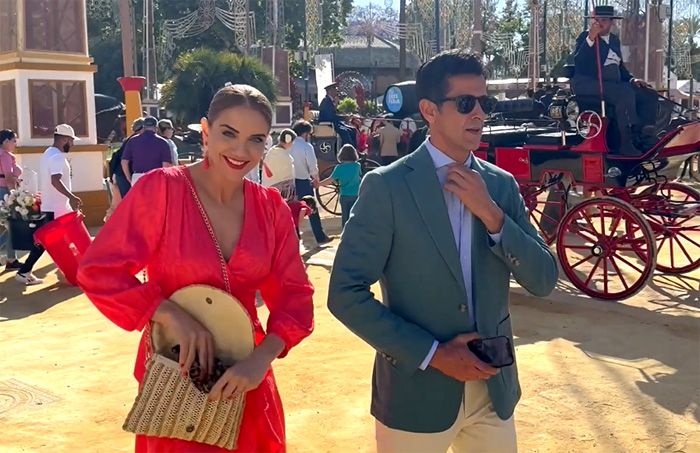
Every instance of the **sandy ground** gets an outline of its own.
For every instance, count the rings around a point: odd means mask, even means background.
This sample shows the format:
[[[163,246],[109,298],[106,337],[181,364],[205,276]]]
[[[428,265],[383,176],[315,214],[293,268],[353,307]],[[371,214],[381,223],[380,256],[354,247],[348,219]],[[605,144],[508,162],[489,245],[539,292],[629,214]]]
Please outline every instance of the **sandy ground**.
[[[511,300],[523,398],[515,413],[520,452],[700,452],[700,271],[682,277],[656,275],[646,290],[630,300],[618,303],[597,302],[581,295],[563,279],[552,296],[546,299],[533,298],[513,284]],[[58,282],[53,264],[44,257],[36,273],[47,278],[44,285],[24,289],[8,274],[0,275],[0,356],[4,365],[0,372],[0,451],[100,452],[131,451],[134,438],[120,428],[137,390],[131,374],[138,334],[123,332],[100,315],[79,290]],[[331,316],[325,307],[328,277],[334,248],[304,250],[310,276],[315,286],[316,332],[287,357],[274,365],[285,406],[290,452],[373,452],[373,420],[368,413],[373,352]],[[326,220],[329,231],[337,233],[337,220]]]

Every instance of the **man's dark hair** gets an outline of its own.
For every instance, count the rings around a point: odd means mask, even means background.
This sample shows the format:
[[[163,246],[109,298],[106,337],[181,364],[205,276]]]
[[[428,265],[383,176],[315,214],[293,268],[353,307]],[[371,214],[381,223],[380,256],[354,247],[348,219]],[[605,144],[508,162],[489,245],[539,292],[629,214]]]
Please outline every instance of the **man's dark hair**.
[[[484,67],[479,56],[460,49],[454,49],[439,53],[423,64],[417,71],[415,88],[418,101],[425,99],[437,102],[445,98],[448,90],[448,79],[451,77],[464,75],[485,76],[485,72]]]
[[[16,135],[14,131],[10,129],[2,129],[4,130],[0,130],[0,145],[1,145],[7,140],[12,140]]]
[[[302,120],[297,121],[293,124],[292,129],[296,134],[298,136],[300,136],[306,133],[311,133],[313,129],[313,127],[308,121]]]

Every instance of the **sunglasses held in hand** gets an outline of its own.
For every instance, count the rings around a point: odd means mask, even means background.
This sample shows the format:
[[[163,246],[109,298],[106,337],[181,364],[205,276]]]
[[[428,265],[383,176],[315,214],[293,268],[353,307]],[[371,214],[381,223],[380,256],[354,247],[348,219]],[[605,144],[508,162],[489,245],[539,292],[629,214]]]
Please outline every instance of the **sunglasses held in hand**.
[[[467,114],[472,112],[476,106],[477,101],[485,114],[490,114],[495,110],[498,100],[494,97],[486,95],[477,97],[472,95],[461,95],[442,99],[439,103],[451,101],[456,104],[457,111],[461,114]]]

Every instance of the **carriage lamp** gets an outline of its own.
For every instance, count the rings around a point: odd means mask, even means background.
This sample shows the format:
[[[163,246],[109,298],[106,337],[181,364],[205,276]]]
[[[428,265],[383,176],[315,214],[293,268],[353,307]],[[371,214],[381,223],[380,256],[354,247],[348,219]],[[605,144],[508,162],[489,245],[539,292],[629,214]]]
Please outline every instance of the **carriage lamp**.
[[[578,116],[579,112],[578,104],[574,101],[569,99],[568,93],[564,90],[558,90],[552,100],[548,109],[549,117],[557,121],[559,130],[561,135],[561,142],[562,146],[566,146],[566,130],[569,128],[571,121],[575,121]]]

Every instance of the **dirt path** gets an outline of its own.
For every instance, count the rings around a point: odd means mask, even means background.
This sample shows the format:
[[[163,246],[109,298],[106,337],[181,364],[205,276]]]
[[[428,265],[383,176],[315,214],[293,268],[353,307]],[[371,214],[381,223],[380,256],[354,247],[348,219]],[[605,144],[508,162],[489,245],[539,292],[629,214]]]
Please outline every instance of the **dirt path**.
[[[579,296],[567,283],[561,282],[555,294],[546,300],[530,297],[513,287],[512,308],[523,397],[516,414],[520,452],[700,452],[700,272],[684,277],[657,276],[643,293],[626,303],[602,303]],[[3,339],[0,349],[4,367],[0,371],[0,451],[93,451],[98,452],[131,451],[134,438],[119,429],[137,390],[131,372],[138,335],[124,332],[106,321],[78,290],[57,284],[54,269],[45,259],[36,274],[49,273],[45,285],[25,290],[15,283],[10,274],[0,275],[0,323]],[[334,250],[306,252],[311,279],[316,287],[316,332],[275,367],[287,416],[289,452],[373,452],[373,421],[368,413],[373,352],[338,323],[325,308],[329,265]]]

